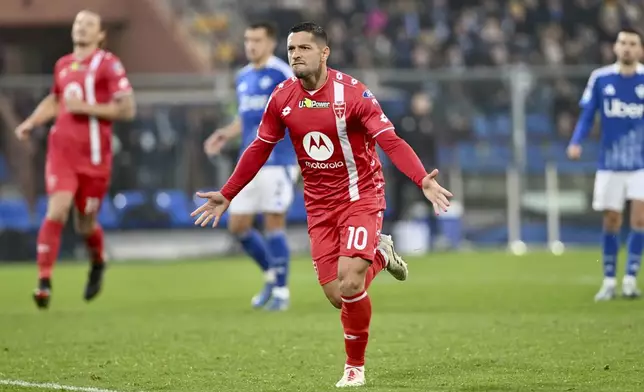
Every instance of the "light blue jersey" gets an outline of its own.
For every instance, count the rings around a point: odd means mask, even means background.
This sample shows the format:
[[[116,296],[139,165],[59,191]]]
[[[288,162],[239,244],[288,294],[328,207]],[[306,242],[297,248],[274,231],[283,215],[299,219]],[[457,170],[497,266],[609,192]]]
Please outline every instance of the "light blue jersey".
[[[242,138],[241,153],[253,142],[257,135],[257,131],[270,95],[278,84],[294,75],[289,65],[273,55],[263,68],[256,68],[250,64],[241,69],[236,77],[236,87],[238,102],[238,111],[242,129]],[[268,160],[266,165],[292,166],[297,164],[296,156],[288,134],[283,140],[277,144]]]
[[[632,75],[621,75],[618,64],[613,64],[595,70],[591,75],[580,102],[582,111],[577,124],[570,144],[580,144],[584,138],[588,136],[593,126],[596,112],[600,110],[601,120],[601,145],[599,165],[599,170],[618,171],[632,171],[644,169],[644,65],[638,64],[636,73]]]

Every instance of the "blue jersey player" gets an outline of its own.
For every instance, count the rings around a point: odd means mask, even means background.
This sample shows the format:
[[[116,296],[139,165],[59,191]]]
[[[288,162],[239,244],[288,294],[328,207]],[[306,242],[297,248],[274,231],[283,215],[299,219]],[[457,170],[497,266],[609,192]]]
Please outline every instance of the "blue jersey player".
[[[631,201],[630,233],[627,242],[627,261],[626,272],[622,282],[622,296],[629,298],[639,297],[640,293],[636,284],[636,277],[640,266],[644,237],[644,68],[639,62],[642,51],[642,37],[634,30],[624,29],[619,34],[614,47],[617,63],[597,69],[591,75],[580,103],[582,111],[567,152],[570,159],[578,159],[582,152],[581,143],[591,130],[597,110],[601,116],[601,150],[598,170],[595,179],[593,202],[593,209],[603,212],[603,236],[602,240],[604,281],[594,300],[601,301],[614,299],[616,290],[616,261],[620,247],[619,234],[622,224],[622,212],[626,199]]]
[[[290,140],[283,140],[275,148],[266,164],[257,175],[232,202],[229,208],[230,218],[228,225],[229,231],[238,238],[243,248],[256,262],[264,272],[265,284],[261,292],[251,299],[253,307],[271,310],[287,310],[289,303],[289,292],[287,285],[289,250],[285,233],[286,213],[293,199],[294,185],[298,172],[296,157]],[[231,124],[214,132],[206,141],[204,147],[208,155],[217,155],[228,140],[240,136],[242,140],[241,151],[245,150],[256,137],[258,128],[270,95],[277,85],[293,75],[289,65],[273,55],[276,44],[276,29],[269,23],[255,23],[246,29],[244,39],[246,56],[250,63],[239,71],[236,80],[236,87],[238,102],[238,115]],[[264,215],[265,231],[264,235],[253,228],[254,216],[260,213]]]

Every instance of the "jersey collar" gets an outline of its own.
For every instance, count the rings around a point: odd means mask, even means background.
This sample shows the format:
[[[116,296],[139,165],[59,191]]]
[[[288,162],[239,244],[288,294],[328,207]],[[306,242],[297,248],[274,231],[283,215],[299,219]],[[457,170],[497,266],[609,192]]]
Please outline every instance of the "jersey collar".
[[[302,82],[298,79],[298,83],[302,91],[304,91],[309,96],[313,96],[321,91],[322,91],[329,85],[329,81],[331,78],[331,73],[335,71],[328,67],[327,68],[327,78],[324,84],[318,89],[313,91],[307,90],[303,87]]]

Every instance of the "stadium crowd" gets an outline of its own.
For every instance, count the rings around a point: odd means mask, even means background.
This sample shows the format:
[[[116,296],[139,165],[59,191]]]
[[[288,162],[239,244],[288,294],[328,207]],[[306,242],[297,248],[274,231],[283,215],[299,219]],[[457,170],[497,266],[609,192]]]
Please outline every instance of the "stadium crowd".
[[[479,66],[503,67],[517,63],[555,67],[570,64],[605,64],[613,61],[612,44],[616,33],[623,25],[642,26],[644,13],[641,1],[559,0],[483,0],[403,0],[395,2],[372,0],[239,0],[232,3],[238,12],[236,20],[273,20],[282,32],[278,53],[285,53],[284,32],[296,22],[308,19],[315,20],[327,27],[332,47],[331,66],[343,69],[400,68],[428,71],[439,69],[461,70]],[[447,82],[427,80],[412,84],[389,82],[386,86],[399,92],[389,101],[384,97],[380,97],[402,136],[414,146],[429,166],[435,163],[436,146],[470,140],[508,140],[511,131],[509,86],[500,79],[496,81],[469,81]],[[133,130],[117,130],[122,165],[133,163],[137,170],[116,170],[114,189],[157,187],[179,187],[190,189],[212,182],[213,169],[201,152],[201,141],[219,124],[229,120],[231,113],[226,104],[213,108],[175,106],[141,108]],[[588,73],[581,73],[579,77],[542,80],[533,87],[528,100],[528,131],[530,136],[542,140],[568,140],[578,111],[577,104]],[[189,22],[191,29],[215,47],[213,63],[217,69],[236,69],[244,63],[241,35],[221,12],[214,12],[223,0],[174,0],[170,2],[179,19]],[[28,114],[43,92],[16,92],[12,98],[18,115]],[[229,158],[233,159],[235,146],[231,146]],[[190,172],[188,179],[180,173]]]

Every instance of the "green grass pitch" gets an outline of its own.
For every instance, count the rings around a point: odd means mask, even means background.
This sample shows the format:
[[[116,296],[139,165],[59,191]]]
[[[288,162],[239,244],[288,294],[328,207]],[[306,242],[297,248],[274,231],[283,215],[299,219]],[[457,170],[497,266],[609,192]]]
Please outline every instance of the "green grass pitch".
[[[250,261],[238,258],[212,261],[189,261],[160,264],[112,264],[107,276],[105,291],[94,303],[86,304],[81,299],[87,266],[79,264],[60,264],[55,272],[52,308],[40,313],[30,301],[36,273],[34,266],[0,266],[0,379],[111,389],[119,392],[140,391],[248,392],[291,391],[333,391],[344,361],[342,332],[338,312],[325,301],[308,258],[297,259],[292,266],[292,309],[283,315],[251,310],[249,300],[261,284],[260,274]],[[384,271],[369,290],[374,310],[367,359],[367,392],[411,391],[489,392],[558,391],[617,392],[644,391],[644,307],[642,302],[625,300],[596,304],[592,300],[601,278],[597,252],[570,251],[559,257],[537,252],[520,257],[491,252],[434,255],[410,259],[409,281],[396,282]],[[29,388],[0,385],[1,391],[25,391]]]

